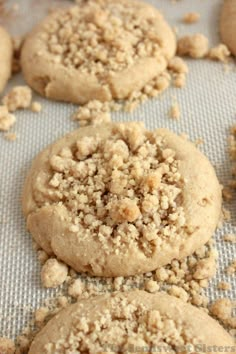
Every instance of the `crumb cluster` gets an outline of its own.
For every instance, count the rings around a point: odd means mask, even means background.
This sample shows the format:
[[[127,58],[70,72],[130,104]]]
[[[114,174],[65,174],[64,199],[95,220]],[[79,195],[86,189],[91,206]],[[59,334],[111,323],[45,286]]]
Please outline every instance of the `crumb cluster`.
[[[203,58],[207,55],[209,47],[208,39],[202,34],[193,34],[195,35],[191,35],[185,36],[183,37],[178,40],[178,46],[177,51],[178,55],[183,56],[189,56],[196,59],[201,58]]]
[[[25,109],[29,107],[30,107],[32,99],[32,93],[31,89],[27,86],[15,86],[9,93],[4,96],[2,101],[3,103],[11,113],[19,109]]]
[[[15,124],[16,120],[15,116],[13,114],[9,113],[8,108],[5,106],[0,106],[0,131],[7,131]]]
[[[63,204],[71,214],[71,224],[70,231],[81,235],[85,238],[97,237],[107,255],[112,251],[116,253],[127,252],[127,241],[130,247],[137,247],[149,256],[164,243],[177,242],[188,234],[181,196],[184,182],[178,170],[178,161],[175,156],[175,151],[165,147],[163,138],[155,132],[146,132],[142,123],[115,124],[111,137],[104,139],[100,136],[82,137],[72,148],[64,147],[58,155],[51,155],[50,160],[51,175],[42,199],[40,189],[35,188],[34,197],[40,208],[45,202],[51,204],[56,203]]]

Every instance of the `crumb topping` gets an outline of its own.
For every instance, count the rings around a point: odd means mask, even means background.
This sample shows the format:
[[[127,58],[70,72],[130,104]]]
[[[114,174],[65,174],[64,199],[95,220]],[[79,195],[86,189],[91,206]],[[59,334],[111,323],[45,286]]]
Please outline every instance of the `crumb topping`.
[[[73,323],[73,327],[67,338],[59,340],[55,343],[50,343],[45,346],[45,352],[48,354],[58,352],[64,353],[69,352],[91,353],[118,352],[130,352],[130,351],[139,352],[141,348],[148,348],[148,352],[152,352],[156,346],[165,345],[175,353],[177,346],[195,343],[197,339],[184,323],[181,318],[173,319],[167,314],[162,313],[158,310],[150,309],[144,305],[127,299],[123,297],[115,297],[111,299],[111,306],[107,309],[101,310],[96,316],[96,320],[92,320],[87,316],[81,316],[76,313]]]
[[[100,0],[95,2],[91,1],[85,2],[80,5],[54,14],[49,23],[45,24],[41,39],[47,47],[47,49],[54,57],[54,62],[63,64],[68,67],[78,68],[81,72],[93,74],[101,79],[132,66],[137,60],[147,57],[154,57],[159,59],[160,55],[164,54],[162,41],[155,26],[155,21],[162,21],[162,16],[154,9],[144,4],[135,1],[129,2],[121,2]]]
[[[81,237],[97,238],[106,252],[126,252],[128,247],[138,246],[147,256],[151,256],[154,250],[160,247],[163,241],[167,243],[176,242],[186,236],[185,215],[182,205],[182,187],[184,182],[178,170],[178,161],[175,156],[175,151],[165,148],[163,138],[156,133],[146,131],[142,124],[138,123],[116,124],[109,138],[103,139],[99,136],[84,137],[77,141],[75,145],[70,148],[66,147],[61,150],[59,154],[50,157],[50,175],[48,179],[46,188],[42,193],[40,186],[34,190],[34,197],[39,207],[48,204],[55,204],[64,205],[70,213],[70,231],[77,234]]]

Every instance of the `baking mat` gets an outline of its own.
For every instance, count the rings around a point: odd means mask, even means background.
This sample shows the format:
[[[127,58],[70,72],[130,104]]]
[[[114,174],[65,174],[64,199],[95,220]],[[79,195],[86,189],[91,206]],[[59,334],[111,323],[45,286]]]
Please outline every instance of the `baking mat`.
[[[16,112],[17,122],[13,129],[19,138],[14,142],[8,142],[0,135],[0,336],[8,336],[14,338],[29,321],[31,310],[41,305],[44,299],[55,296],[60,289],[52,290],[42,289],[40,281],[40,267],[36,253],[33,249],[31,237],[25,230],[25,222],[22,215],[20,202],[23,182],[32,160],[41,149],[78,125],[69,118],[75,109],[74,105],[50,102],[34,94],[34,99],[42,103],[43,109],[39,114],[24,110]],[[185,89],[170,89],[157,99],[150,100],[131,114],[118,112],[111,116],[115,121],[136,120],[144,120],[148,128],[167,127],[178,133],[184,132],[188,134],[192,140],[201,138],[205,141],[201,148],[215,166],[220,181],[225,185],[230,178],[230,163],[227,152],[227,137],[229,133],[229,127],[235,123],[236,109],[236,68],[235,63],[227,71],[223,64],[205,60],[187,60],[190,71]],[[202,0],[196,1],[184,0],[173,2],[169,0],[152,0],[151,3],[161,9],[171,24],[178,28],[179,34],[195,33],[199,32],[204,34],[210,39],[211,45],[215,45],[219,42],[218,29],[218,22],[220,6],[220,0]],[[234,276],[229,277],[224,274],[223,269],[235,258],[236,245],[222,242],[222,236],[227,233],[236,233],[236,194],[233,202],[228,205],[232,215],[231,221],[224,225],[222,229],[217,231],[215,236],[219,253],[219,267],[216,278],[210,283],[210,287],[207,291],[211,299],[226,296],[236,300],[236,280]],[[2,20],[13,34],[23,33],[42,17],[48,6],[52,6],[56,3],[65,4],[71,1],[20,0],[13,15],[6,17]],[[183,25],[180,20],[187,11],[198,11],[201,15],[200,23],[191,25]],[[177,122],[168,118],[168,112],[175,97],[181,107],[181,119]],[[232,285],[232,290],[224,292],[217,292],[216,287],[219,280],[229,281]],[[12,79],[6,90],[23,82],[21,73]],[[6,6],[12,6],[15,2],[8,1]]]

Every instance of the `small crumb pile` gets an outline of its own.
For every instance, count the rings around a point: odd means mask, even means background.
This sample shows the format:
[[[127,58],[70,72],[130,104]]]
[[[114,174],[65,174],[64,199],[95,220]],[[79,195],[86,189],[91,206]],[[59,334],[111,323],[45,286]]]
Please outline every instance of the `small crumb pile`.
[[[230,264],[226,269],[227,270],[225,270],[228,275],[234,275],[236,272],[236,260],[233,260]]]
[[[221,61],[219,62],[227,63],[229,58],[231,54],[228,48],[225,44],[220,43],[220,44],[215,47],[210,49],[208,54],[208,58],[212,60]]]
[[[208,54],[209,47],[208,38],[206,37],[202,34],[193,34],[195,35],[191,35],[185,36],[183,37],[178,40],[178,44],[177,51],[178,55],[183,56],[189,56],[196,59],[203,58]]]
[[[183,17],[182,22],[186,24],[192,24],[198,22],[200,18],[200,14],[197,12],[188,12],[190,13],[186,13]]]
[[[32,93],[31,89],[27,86],[15,86],[8,94],[3,97],[2,103],[8,108],[9,112],[13,112],[19,109],[25,109],[30,107],[32,99]]]
[[[231,288],[231,287],[230,283],[222,281],[223,282],[219,282],[218,285],[218,289],[220,290],[227,291],[225,290],[230,290]]]

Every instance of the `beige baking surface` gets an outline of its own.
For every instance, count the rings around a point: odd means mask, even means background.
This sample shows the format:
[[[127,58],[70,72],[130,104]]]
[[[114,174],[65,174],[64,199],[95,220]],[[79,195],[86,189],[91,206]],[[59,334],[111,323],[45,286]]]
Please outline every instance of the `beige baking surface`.
[[[25,111],[17,111],[17,123],[13,130],[18,134],[18,140],[14,142],[5,141],[0,135],[0,335],[14,337],[29,322],[31,309],[36,308],[47,298],[55,295],[58,290],[46,290],[41,287],[40,280],[40,267],[36,257],[36,253],[32,248],[32,241],[30,236],[25,230],[25,223],[22,215],[20,201],[23,182],[32,160],[37,153],[45,146],[65,133],[77,127],[76,123],[71,121],[70,116],[75,109],[74,105],[50,102],[35,95],[35,99],[41,102],[44,110],[38,114]],[[223,184],[230,178],[230,164],[227,153],[227,144],[226,140],[230,126],[236,122],[236,67],[234,63],[231,71],[225,72],[224,65],[203,60],[188,60],[190,71],[186,88],[182,90],[176,89],[170,89],[160,98],[148,102],[131,115],[122,113],[112,115],[115,121],[130,120],[144,120],[148,128],[161,127],[167,127],[177,132],[187,132],[192,139],[201,137],[205,142],[201,148],[207,155],[215,166],[219,178]],[[152,0],[151,3],[162,10],[172,25],[178,27],[180,34],[201,32],[207,35],[213,46],[219,42],[217,21],[219,14],[220,0],[183,0],[173,3],[169,0]],[[211,298],[226,295],[236,299],[236,282],[234,277],[226,277],[222,270],[235,257],[236,245],[227,244],[220,241],[223,234],[236,232],[236,194],[235,201],[229,207],[232,213],[232,220],[216,233],[217,247],[220,254],[220,268],[208,291]],[[56,1],[36,0],[22,0],[17,2],[20,6],[19,13],[4,20],[8,28],[15,34],[21,33],[29,28],[40,18],[47,7]],[[187,11],[197,11],[202,15],[199,24],[189,25],[181,24],[180,19]],[[175,122],[169,119],[167,114],[175,96],[181,107],[181,118],[179,122]],[[232,291],[217,293],[216,286],[219,279],[228,281],[232,283]],[[22,82],[22,78],[20,74],[12,80],[7,89]],[[14,3],[8,0],[8,6]],[[61,4],[62,0],[56,2]]]

